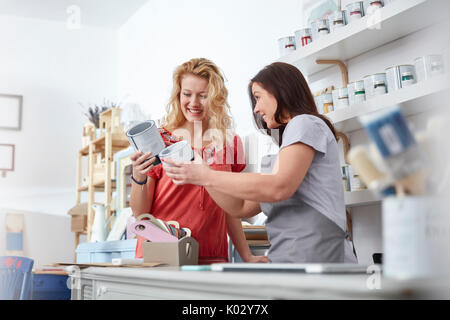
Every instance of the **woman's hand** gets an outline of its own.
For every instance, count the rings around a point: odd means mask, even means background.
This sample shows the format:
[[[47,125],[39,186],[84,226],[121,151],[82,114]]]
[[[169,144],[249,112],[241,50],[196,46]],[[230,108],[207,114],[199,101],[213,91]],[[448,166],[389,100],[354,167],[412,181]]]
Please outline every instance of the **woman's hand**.
[[[172,166],[165,166],[164,169],[167,175],[172,179],[174,183],[178,185],[191,184],[205,186],[209,183],[208,182],[209,176],[213,170],[205,163],[202,161],[201,156],[195,153],[195,157],[194,161],[188,163],[164,158],[160,160]]]
[[[244,262],[251,263],[266,263],[270,262],[270,261],[267,256],[256,256],[252,254],[247,255],[249,256],[241,257]]]
[[[153,162],[155,161],[155,157],[150,158],[150,157],[152,153],[151,152],[144,154],[140,151],[137,152],[130,156],[130,158],[132,162],[132,168],[133,172],[132,174],[135,180],[142,181],[146,178],[148,172],[153,168]]]

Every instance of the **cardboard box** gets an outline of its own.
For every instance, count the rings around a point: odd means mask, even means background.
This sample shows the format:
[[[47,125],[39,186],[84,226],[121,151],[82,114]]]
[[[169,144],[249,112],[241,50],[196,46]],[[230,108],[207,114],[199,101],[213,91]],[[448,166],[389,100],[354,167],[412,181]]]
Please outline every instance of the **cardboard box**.
[[[198,243],[193,237],[185,237],[176,242],[147,242],[143,243],[142,251],[143,253],[144,262],[158,262],[173,266],[190,265],[198,265]]]
[[[86,215],[82,216],[76,215],[78,216],[72,216],[71,219],[71,232],[82,232],[86,229],[87,225],[87,217]]]
[[[87,218],[88,204],[86,203],[81,203],[76,205],[68,211],[68,214],[71,215],[71,232],[83,232],[87,227]]]

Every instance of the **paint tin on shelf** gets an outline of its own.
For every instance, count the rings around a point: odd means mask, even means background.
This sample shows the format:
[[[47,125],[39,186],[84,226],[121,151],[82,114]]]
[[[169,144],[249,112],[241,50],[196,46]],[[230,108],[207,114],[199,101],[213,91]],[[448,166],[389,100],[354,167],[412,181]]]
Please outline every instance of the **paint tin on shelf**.
[[[365,0],[364,3],[364,9],[366,14],[369,15],[375,11],[385,6],[385,1],[381,0]]]
[[[311,27],[312,31],[313,41],[322,37],[325,35],[329,34],[330,31],[329,26],[328,19],[320,19],[311,23]]]
[[[331,93],[326,93],[322,95],[323,110],[323,114],[326,114],[330,112],[334,111],[333,101],[333,97]]]
[[[356,103],[360,103],[364,101],[365,101],[366,97],[364,82],[363,80],[359,80],[348,84],[347,89],[348,87],[348,95],[349,105],[352,105]]]
[[[316,104],[317,110],[319,114],[324,114],[323,105],[323,99],[322,95],[317,95],[319,96],[314,96],[314,99]]]
[[[278,40],[280,57],[281,56],[283,56],[296,50],[295,41],[295,37],[293,36],[286,36],[288,37],[283,37]]]
[[[337,110],[342,109],[349,106],[348,94],[348,90],[346,86],[342,88],[336,89],[332,91],[333,100],[333,104],[334,110]]]
[[[333,31],[346,25],[347,24],[346,21],[345,11],[336,11],[329,15],[329,22],[330,32],[334,32]]]
[[[375,96],[381,95],[387,93],[388,89],[386,83],[386,73],[376,73],[378,74],[369,75],[363,78],[364,82],[365,92],[366,96],[366,100],[373,98]]]
[[[433,55],[428,55],[416,58],[414,62],[416,73],[416,77],[418,82],[431,78],[436,75],[442,74],[445,72],[444,63],[444,59],[442,55],[436,54],[431,54]]]
[[[388,88],[388,92],[392,92],[398,90],[403,87],[416,83],[415,67],[412,65],[402,65],[398,66],[394,66],[386,69],[386,76]]]
[[[350,23],[356,20],[357,20],[361,19],[364,15],[364,8],[362,0],[357,2],[351,3],[346,6],[346,11],[347,19],[348,23]]]
[[[311,29],[309,28],[305,28],[303,29],[302,29],[295,31],[295,40],[296,48],[298,48],[303,47],[312,42],[312,38]]]

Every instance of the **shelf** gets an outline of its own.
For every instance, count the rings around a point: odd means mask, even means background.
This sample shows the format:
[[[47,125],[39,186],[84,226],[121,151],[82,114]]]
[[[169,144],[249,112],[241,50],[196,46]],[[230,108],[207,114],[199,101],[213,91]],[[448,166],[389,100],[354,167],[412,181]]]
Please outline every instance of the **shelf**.
[[[371,16],[366,16],[359,20],[354,21],[347,25],[285,56],[281,57],[278,61],[295,64],[304,75],[310,75],[326,69],[331,65],[316,64],[316,59],[331,59],[348,60],[361,54],[425,28],[437,23],[449,17],[450,0],[398,0],[382,8],[378,11],[376,20],[380,22],[379,28],[370,26],[375,19]]]
[[[351,192],[345,192],[344,195],[345,199],[345,203],[347,208],[367,205],[377,204],[381,203],[381,198],[376,196],[371,190],[366,189],[366,190],[355,191]]]
[[[437,101],[447,101],[450,97],[450,80],[448,75],[441,75],[440,76],[432,78],[384,95],[378,96],[366,101],[325,114],[333,123],[336,129],[345,133],[363,128],[358,119],[359,116],[371,113],[393,105],[400,104],[403,114],[406,116],[422,113],[438,107]]]
[[[95,191],[104,191],[104,187],[105,181],[103,180],[99,181],[94,183],[94,187]],[[88,191],[88,186],[83,186],[77,189],[78,192],[84,191]],[[115,180],[112,180],[111,183],[111,188],[116,188],[116,184]]]
[[[115,134],[112,138],[112,149],[113,153],[129,147],[130,146],[129,142],[125,136]],[[94,152],[98,153],[99,152],[104,152],[105,148],[106,137],[104,135],[96,139],[91,142],[94,146]],[[89,153],[89,145],[88,145],[79,150],[80,155],[87,156]]]

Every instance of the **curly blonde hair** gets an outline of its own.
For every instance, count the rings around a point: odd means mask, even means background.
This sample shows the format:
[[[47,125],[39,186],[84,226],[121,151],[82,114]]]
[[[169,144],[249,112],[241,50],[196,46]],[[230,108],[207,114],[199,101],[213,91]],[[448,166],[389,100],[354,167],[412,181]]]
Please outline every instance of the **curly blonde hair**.
[[[230,107],[227,101],[228,91],[225,86],[224,79],[217,66],[210,60],[203,58],[194,58],[184,63],[176,68],[173,75],[173,87],[169,103],[166,107],[167,115],[161,120],[161,126],[170,131],[182,126],[186,120],[182,112],[180,103],[181,81],[185,75],[190,74],[206,79],[208,82],[208,95],[207,102],[209,106],[208,116],[209,118],[208,126],[210,138],[216,148],[222,148],[224,143],[224,139],[230,139],[229,135],[232,128],[232,119],[229,113]],[[222,137],[218,134],[217,130],[221,133]]]

